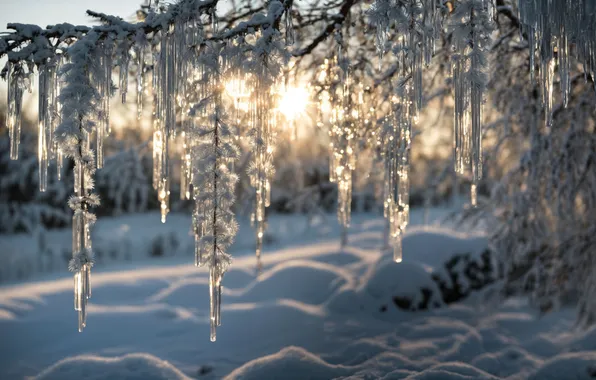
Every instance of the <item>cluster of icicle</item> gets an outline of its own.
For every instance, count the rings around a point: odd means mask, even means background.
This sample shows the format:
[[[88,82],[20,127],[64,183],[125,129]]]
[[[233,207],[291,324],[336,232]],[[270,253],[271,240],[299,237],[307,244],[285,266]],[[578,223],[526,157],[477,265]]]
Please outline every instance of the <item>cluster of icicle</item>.
[[[264,79],[263,74],[255,77],[255,88],[250,105],[250,124],[252,128],[249,132],[251,138],[253,159],[248,172],[251,184],[255,191],[255,202],[251,217],[251,223],[256,231],[256,256],[259,261],[262,252],[264,235],[266,228],[266,208],[270,206],[271,194],[271,183],[274,172],[273,161],[273,155],[276,119],[273,111],[275,107],[273,89]]]
[[[223,50],[217,43],[210,43],[205,52],[201,55],[200,72],[196,83],[200,88],[198,95],[200,101],[192,107],[191,114],[194,118],[194,128],[190,131],[194,144],[190,150],[194,163],[192,184],[194,189],[195,208],[193,214],[193,229],[195,236],[195,265],[200,266],[207,265],[209,270],[210,314],[210,341],[216,341],[216,329],[221,323],[221,310],[222,278],[232,259],[226,252],[236,235],[237,227],[232,208],[237,177],[234,171],[234,162],[238,156],[238,150],[233,129],[227,122],[227,116],[223,102],[224,85],[223,80],[227,66],[225,60],[219,58]]]
[[[264,234],[267,227],[266,216],[266,208],[270,206],[271,196],[271,184],[274,174],[273,157],[277,123],[276,104],[276,91],[280,74],[272,76],[268,73],[274,63],[270,57],[257,57],[254,62],[253,91],[249,105],[249,135],[252,148],[252,162],[248,169],[251,185],[255,192],[255,201],[253,210],[251,214],[251,223],[256,231],[256,246],[257,266],[261,266],[260,257],[262,253]]]
[[[91,227],[95,221],[95,215],[90,212],[90,208],[99,205],[99,197],[92,193],[93,185],[93,175],[97,167],[95,154],[90,147],[90,136],[95,130],[97,140],[101,136],[98,130],[105,126],[102,122],[105,116],[104,104],[99,83],[106,81],[106,71],[102,57],[105,53],[98,34],[92,31],[83,39],[78,41],[69,48],[69,61],[63,63],[61,70],[61,79],[65,82],[59,97],[61,112],[61,120],[54,132],[54,138],[62,154],[74,160],[74,194],[69,201],[69,206],[73,209],[72,238],[73,256],[68,267],[74,274],[74,306],[79,315],[79,332],[85,327],[87,315],[86,308],[87,302],[91,295],[90,273],[93,262],[91,238]]]
[[[95,54],[88,56],[89,46],[82,43],[78,47],[74,45],[70,55],[71,62],[65,62],[61,54],[42,60],[37,64],[38,82],[38,143],[39,183],[40,191],[46,191],[48,182],[48,170],[50,161],[55,159],[58,179],[60,179],[64,154],[74,159],[74,194],[68,202],[73,211],[72,259],[69,264],[69,269],[74,272],[74,306],[78,313],[78,327],[81,332],[86,324],[86,304],[91,295],[90,272],[93,264],[91,246],[90,229],[95,221],[95,216],[88,210],[99,203],[98,197],[90,192],[93,187],[93,174],[102,157],[100,153],[104,111],[97,110],[95,105],[102,92],[99,84],[106,78],[99,78],[101,64],[94,60]],[[18,159],[20,138],[22,103],[23,92],[27,88],[31,92],[34,71],[32,65],[27,65],[27,71],[23,62],[14,63],[9,61],[7,65],[8,97],[7,123],[11,142],[10,159]],[[100,124],[96,127],[98,148],[97,161],[89,143],[90,127],[96,122]],[[92,68],[87,71],[76,68],[77,63]],[[62,83],[72,83],[63,88]],[[60,80],[60,71],[65,80]]]
[[[7,70],[6,79],[8,83],[7,100],[8,109],[6,116],[6,124],[9,130],[10,144],[10,158],[14,160],[18,159],[19,147],[21,130],[22,106],[23,93],[25,89],[31,90],[31,82],[32,72],[27,70],[24,65],[18,64],[14,64],[9,61],[7,65]]]
[[[441,16],[437,0],[410,0],[406,1],[376,0],[369,12],[370,21],[377,26],[376,43],[381,62],[385,51],[390,47],[395,56],[398,76],[395,94],[391,100],[392,110],[382,131],[384,168],[384,215],[387,221],[394,252],[394,260],[398,262],[402,261],[402,237],[409,220],[409,188],[410,156],[412,125],[416,123],[420,111],[423,105],[423,89],[422,82],[423,68],[429,65],[435,50],[435,42],[441,31]],[[392,29],[397,37],[392,46],[388,47]]]
[[[494,28],[493,22],[494,12],[492,1],[488,0],[468,0],[458,4],[451,16],[453,20],[451,27],[453,46],[455,52],[452,56],[452,71],[455,101],[454,136],[454,159],[456,172],[460,174],[471,174],[472,178],[471,191],[471,204],[476,207],[477,201],[477,185],[482,176],[482,113],[484,94],[488,80],[486,71],[491,40],[490,35]]]
[[[234,201],[234,183],[233,162],[237,155],[236,130],[227,124],[222,97],[224,81],[230,78],[250,78],[252,91],[249,95],[251,102],[247,109],[255,154],[255,169],[249,173],[258,195],[254,214],[257,225],[257,256],[261,249],[265,226],[264,209],[269,203],[271,185],[273,140],[275,124],[275,86],[282,68],[274,58],[285,51],[274,28],[285,12],[286,43],[291,44],[294,38],[290,11],[280,1],[268,3],[266,15],[258,14],[229,31],[219,32],[214,2],[182,0],[159,12],[151,9],[144,22],[132,25],[112,16],[88,12],[106,24],[96,28],[77,27],[64,23],[47,29],[19,24],[10,25],[16,32],[0,39],[0,53],[9,55],[9,62],[2,74],[8,80],[8,101],[7,124],[10,131],[12,159],[18,159],[23,91],[31,89],[35,64],[39,75],[39,142],[40,188],[46,190],[48,161],[56,158],[59,174],[63,156],[74,159],[74,194],[69,203],[73,211],[73,257],[69,265],[75,280],[75,308],[79,313],[79,331],[85,327],[87,301],[91,295],[90,272],[93,262],[90,233],[95,217],[89,209],[99,204],[99,198],[92,192],[94,171],[103,166],[104,141],[110,130],[110,99],[113,94],[112,71],[119,67],[118,84],[121,102],[127,102],[129,75],[135,68],[137,117],[143,116],[144,93],[153,92],[153,148],[154,166],[153,181],[161,206],[161,217],[164,222],[169,209],[171,153],[170,144],[174,138],[181,137],[181,199],[194,199],[193,228],[196,240],[196,264],[209,266],[211,297],[211,339],[215,341],[215,327],[220,324],[221,280],[231,260],[225,249],[231,244],[237,228],[231,208]],[[211,17],[211,42],[205,38],[201,17],[204,13]],[[28,41],[28,55],[10,49],[14,41]],[[254,45],[243,44],[247,34],[259,35]],[[250,50],[258,51],[250,65],[243,59]],[[65,37],[59,48],[49,40],[57,35]],[[145,84],[145,73],[152,71],[152,85]],[[95,152],[91,147],[91,138],[95,138]],[[235,64],[229,57],[237,57]]]
[[[99,68],[96,75],[93,79],[99,96],[99,110],[96,128],[96,144],[97,168],[102,168],[104,164],[104,142],[107,136],[111,132],[109,117],[110,119],[110,100],[112,93],[112,73],[113,67],[112,56],[113,50],[111,41],[102,41],[99,46],[98,57]],[[127,69],[125,62],[120,61],[120,78],[123,74],[123,70]],[[120,83],[120,89],[124,94],[126,91],[126,87],[122,88],[122,83]],[[122,54],[123,57],[128,54]]]
[[[276,110],[282,82],[282,59],[284,52],[278,33],[271,28],[266,28],[257,34],[254,49],[261,54],[245,54],[247,43],[245,36],[241,36],[228,45],[228,49],[235,52],[228,63],[226,93],[232,100],[235,122],[239,135],[247,137],[251,147],[251,161],[247,171],[254,194],[254,204],[250,217],[251,225],[255,228],[256,242],[257,272],[262,266],[261,257],[265,233],[267,226],[266,210],[271,201],[271,185],[274,173],[273,161],[279,114]],[[293,32],[286,28],[286,45],[293,41]],[[291,28],[291,20],[286,16],[287,28]]]
[[[58,180],[60,178],[63,160],[61,152],[53,138],[55,130],[58,124],[60,111],[58,99],[60,92],[60,83],[58,79],[58,73],[62,60],[59,55],[51,59],[38,66],[39,77],[38,90],[38,153],[39,175],[39,183],[40,191],[46,191],[48,180],[48,169],[50,160],[56,159]]]
[[[389,232],[389,237],[393,246],[394,261],[402,262],[402,237],[409,220],[409,173],[413,111],[415,107],[411,99],[413,88],[407,83],[401,83],[398,87],[397,95],[392,98],[392,109],[391,118],[385,126],[383,133],[384,181],[383,195],[384,215],[388,224]]]
[[[571,86],[570,73],[573,55],[583,64],[583,70],[586,76],[590,73],[593,79],[596,74],[596,2],[589,0],[552,0],[548,1],[532,0],[519,0],[518,4],[520,20],[523,27],[520,32],[527,37],[530,53],[530,74],[532,83],[535,83],[536,71],[536,65],[535,58],[537,53],[539,58],[539,80],[541,87],[542,101],[545,114],[545,121],[547,129],[552,126],[554,69],[557,63],[563,104],[567,108]]]
[[[338,202],[337,213],[338,221],[341,227],[341,245],[345,246],[347,242],[347,233],[351,220],[351,202],[352,198],[353,174],[356,163],[356,132],[363,114],[361,109],[363,101],[362,96],[362,86],[355,84],[352,76],[347,49],[347,44],[340,30],[335,35],[337,46],[337,53],[330,59],[326,59],[319,69],[318,77],[319,87],[319,127],[328,124],[329,142],[329,165],[330,181],[338,185]]]
[[[182,199],[190,199],[193,168],[193,164],[190,152],[192,145],[190,130],[192,123],[187,115],[189,108],[188,100],[189,92],[196,90],[189,84],[193,67],[193,56],[194,52],[204,39],[203,27],[197,19],[184,22],[174,23],[166,30],[162,30],[157,37],[158,43],[154,44],[152,49],[153,63],[153,71],[152,84],[154,97],[153,102],[153,125],[154,129],[153,140],[153,185],[158,195],[161,213],[161,221],[165,223],[166,217],[169,210],[170,186],[170,140],[176,136],[177,109],[181,110],[178,120],[182,127],[181,137],[182,141],[180,183],[180,194]],[[143,59],[144,55],[143,44],[137,47],[138,66],[137,70],[142,73],[144,66]],[[138,74],[137,85],[137,93],[142,93],[143,86],[142,79],[142,74]],[[212,14],[214,34],[217,26],[216,16]],[[142,98],[138,102],[138,107],[142,107]]]

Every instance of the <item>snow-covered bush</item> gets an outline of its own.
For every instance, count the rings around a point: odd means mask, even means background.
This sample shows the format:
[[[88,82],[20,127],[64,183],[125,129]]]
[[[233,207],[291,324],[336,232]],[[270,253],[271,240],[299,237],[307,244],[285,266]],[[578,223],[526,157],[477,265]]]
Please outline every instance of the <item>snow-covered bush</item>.
[[[37,160],[35,156],[35,137],[28,126],[22,129],[21,157],[17,160],[9,160],[9,140],[7,134],[0,130],[0,232],[26,232],[31,233],[40,228],[49,229],[63,227],[71,224],[71,218],[65,205],[70,194],[70,183],[72,183],[72,172],[68,165],[61,169],[61,179],[57,179],[56,166],[52,164],[49,169],[46,192],[39,192],[39,178]],[[150,203],[153,192],[150,178],[146,174],[151,163],[139,148],[131,148],[107,157],[104,166],[97,174],[96,187],[103,202],[98,211],[99,215],[118,215],[124,212],[139,212],[159,207],[157,203]]]
[[[103,200],[101,208],[98,210],[98,214],[117,215],[122,213],[139,212],[149,209],[149,197],[153,194],[153,190],[151,186],[151,178],[146,174],[150,166],[147,162],[145,155],[142,152],[143,147],[131,148],[107,157],[102,169],[98,171],[97,176],[96,185],[100,196]]]
[[[58,181],[55,175],[50,176],[46,192],[38,192],[38,172],[37,159],[35,155],[35,137],[28,128],[23,128],[22,135],[23,142],[21,146],[21,153],[23,154],[19,160],[11,160],[9,156],[9,140],[4,128],[0,128],[0,233],[28,232],[32,233],[41,228],[63,227],[70,224],[70,217],[66,205],[70,193],[66,187],[69,175],[66,170],[62,171],[65,177],[63,181]],[[56,170],[54,165],[51,169]]]
[[[479,209],[469,211],[470,216],[480,216],[490,221],[488,230],[506,272],[504,295],[528,294],[540,310],[546,312],[563,303],[577,305],[580,324],[596,323],[596,256],[596,148],[596,95],[594,91],[594,69],[585,65],[583,74],[576,59],[568,54],[575,49],[581,61],[583,39],[594,35],[594,23],[588,21],[552,20],[555,9],[541,9],[541,2],[519,2],[537,9],[521,10],[522,18],[518,20],[515,10],[505,10],[499,30],[502,36],[492,48],[494,66],[491,84],[490,102],[497,113],[486,134],[490,139],[488,171],[497,175],[491,195]],[[568,46],[566,38],[549,36],[548,26],[563,22],[576,38],[576,45]],[[521,30],[527,40],[521,41],[506,32]],[[594,15],[594,7],[586,3],[585,14],[579,13],[579,17]],[[532,21],[539,18],[544,19],[536,26]],[[569,16],[573,11],[559,10]],[[563,7],[574,7],[568,1]]]

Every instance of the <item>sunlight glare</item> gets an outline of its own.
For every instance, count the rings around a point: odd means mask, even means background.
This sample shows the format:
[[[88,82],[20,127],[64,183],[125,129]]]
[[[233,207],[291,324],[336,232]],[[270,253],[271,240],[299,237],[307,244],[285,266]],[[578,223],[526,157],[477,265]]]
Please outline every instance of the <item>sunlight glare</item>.
[[[282,94],[278,108],[279,111],[289,120],[296,120],[299,116],[305,112],[308,105],[310,96],[308,91],[304,88],[290,87]]]

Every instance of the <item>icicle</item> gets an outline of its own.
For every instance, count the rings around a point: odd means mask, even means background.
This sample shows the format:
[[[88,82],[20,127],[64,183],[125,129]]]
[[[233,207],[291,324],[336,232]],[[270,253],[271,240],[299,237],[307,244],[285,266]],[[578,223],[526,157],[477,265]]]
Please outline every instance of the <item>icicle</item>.
[[[423,65],[429,66],[436,47],[435,41],[443,28],[439,2],[435,0],[405,1],[398,4],[385,0],[375,0],[370,12],[373,23],[377,26],[377,50],[382,54],[388,32],[389,25],[395,24],[395,28],[399,33],[394,50],[397,60],[397,72],[399,76],[396,94],[392,98],[392,118],[383,129],[383,157],[385,165],[384,204],[384,215],[387,220],[389,233],[394,247],[395,262],[401,261],[401,239],[409,220],[409,180],[412,125],[417,123],[418,117],[423,105]],[[452,62],[453,79],[455,86],[455,125],[454,142],[455,168],[458,172],[463,172],[465,163],[469,164],[471,143],[466,142],[470,135],[465,107],[469,101],[470,95],[466,93],[469,88],[462,79],[466,73],[465,55],[453,55]]]
[[[478,206],[477,205],[477,185],[474,180],[474,182],[471,186],[471,205],[474,207]]]
[[[158,192],[158,199],[160,203],[161,222],[164,223],[166,222],[166,217],[169,211],[169,198],[170,194],[169,183],[167,178],[162,178],[159,185]]]
[[[223,275],[218,277],[216,284],[216,292],[217,304],[215,318],[216,326],[221,326],[221,306],[222,302],[221,299],[222,291],[222,287],[221,283]]]
[[[91,246],[90,227],[94,220],[94,216],[87,211],[87,188],[85,164],[80,157],[75,160],[74,178],[75,196],[78,200],[70,205],[74,210],[72,226],[72,251],[73,259],[71,260],[70,267],[74,272],[74,304],[75,308],[78,312],[78,329],[80,333],[86,325],[86,320],[87,316],[86,311],[87,300],[91,297],[90,270],[93,263],[90,256]],[[85,133],[83,132],[84,139],[86,139]]]
[[[108,45],[105,52],[104,57],[104,65],[105,75],[103,85],[102,87],[103,93],[104,127],[108,134],[111,133],[110,114],[110,100],[112,93],[112,74],[113,66],[112,51],[112,47]]]
[[[192,142],[191,141],[189,128],[191,123],[185,121],[185,126],[181,136],[182,140],[181,164],[180,179],[180,196],[182,200],[190,199],[190,185],[192,182],[192,173],[191,146]]]
[[[569,100],[570,86],[570,54],[569,43],[573,42],[577,58],[584,66],[584,73],[594,72],[596,64],[596,50],[594,46],[594,26],[596,22],[596,4],[592,1],[576,1],[556,0],[550,1],[518,0],[519,18],[524,30],[528,31],[528,41],[532,52],[538,50],[540,62],[540,74],[542,90],[543,106],[545,110],[545,123],[548,129],[552,124],[552,83],[554,72],[554,53],[553,49],[556,45],[563,105],[567,105]],[[531,63],[533,63],[533,55],[531,55]],[[533,66],[530,73],[533,75]]]
[[[471,174],[473,185],[471,204],[475,205],[476,199],[475,190],[479,181],[482,177],[482,109],[483,97],[487,82],[487,78],[485,66],[493,28],[492,11],[492,5],[484,1],[469,1],[466,6],[465,2],[458,5],[454,12],[453,18],[458,21],[451,26],[455,34],[464,33],[462,37],[454,40],[453,46],[455,53],[452,57],[453,64],[452,68],[455,97],[454,144],[454,159],[456,172],[460,174]]]
[[[49,103],[50,99],[52,70],[49,65],[44,63],[38,67],[39,74],[38,105],[38,161],[39,187],[41,192],[45,192],[47,187],[47,175],[50,152],[50,144],[51,122],[49,112]]]
[[[74,279],[74,310],[77,311],[81,311],[82,306],[82,282],[80,276],[80,272],[76,272],[73,277]],[[79,331],[81,331],[80,328]]]
[[[173,25],[169,31],[162,31],[160,37],[159,52],[154,52],[153,89],[155,94],[154,105],[154,121],[153,154],[154,160],[153,185],[157,192],[160,205],[161,219],[164,224],[169,210],[170,183],[169,172],[169,140],[175,130],[176,118],[175,102],[176,98],[175,85],[176,81],[175,64],[177,57],[175,31]]]
[[[197,200],[195,203],[195,209],[193,215],[193,227],[195,239],[195,266],[202,266],[206,264],[206,257],[208,256],[207,247],[205,243],[200,239],[207,234],[206,227],[206,211],[204,203]],[[197,193],[195,197],[196,198],[200,195]]]
[[[290,3],[290,6],[286,9],[285,14],[285,35],[286,45],[289,46],[294,44],[295,40],[294,29],[292,19],[292,3]]]
[[[529,27],[527,32],[528,34],[529,57],[531,86],[534,87],[535,83],[535,61],[536,41],[535,30],[531,27]]]
[[[50,131],[52,151],[56,161],[57,179],[61,180],[64,161],[63,154],[54,135],[61,119],[59,116],[61,111],[61,105],[59,101],[61,89],[62,89],[62,82],[59,78],[59,73],[61,68],[63,56],[59,56],[56,60],[56,65],[54,69],[53,87],[50,113],[51,121],[51,133]]]
[[[96,128],[96,150],[97,158],[96,160],[97,168],[102,168],[104,163],[104,141],[106,136],[110,131],[110,108],[112,64],[112,47],[106,43],[102,47],[102,53],[100,56],[100,62],[102,69],[99,73],[99,77],[94,80],[100,96],[100,110],[99,119]]]
[[[546,61],[542,61],[541,69],[540,69],[542,76],[542,92],[543,104],[545,115],[545,123],[548,130],[552,127],[553,96],[554,69],[555,63],[553,59],[550,59]]]
[[[61,179],[63,166],[64,158],[61,150],[58,149],[56,153],[56,160],[57,174],[57,178],[60,182]]]
[[[211,12],[210,16],[211,20],[211,26],[212,32],[213,34],[217,34],[218,30],[218,22],[219,22],[215,7],[213,7],[212,9],[211,7]]]
[[[155,130],[153,136],[153,187],[156,191],[159,188],[161,180],[161,167],[163,164],[161,160],[163,156],[162,152],[163,148],[162,130]]]
[[[356,127],[359,122],[360,115],[358,109],[359,92],[362,88],[354,84],[351,74],[347,53],[343,47],[344,41],[342,33],[338,32],[335,37],[338,45],[337,54],[333,62],[334,66],[326,67],[327,74],[322,78],[331,98],[331,106],[329,122],[330,152],[330,181],[338,184],[338,196],[337,217],[342,230],[341,243],[343,247],[347,242],[347,231],[351,223],[352,177],[356,162]]]
[[[460,174],[465,174],[465,133],[465,81],[463,80],[462,65],[461,59],[459,55],[455,55],[453,58],[453,78],[455,99],[454,114],[454,153],[455,171]]]
[[[409,221],[409,171],[411,140],[411,132],[413,113],[410,108],[415,106],[411,99],[414,90],[407,80],[401,79],[402,84],[398,86],[396,95],[393,100],[393,118],[385,128],[384,135],[385,148],[384,155],[385,164],[384,215],[389,225],[389,233],[394,250],[394,260],[400,263],[402,252],[401,243],[402,235]]]
[[[254,208],[251,218],[254,224],[256,236],[256,256],[258,260],[261,256],[265,231],[267,227],[266,216],[266,209],[270,202],[270,181],[274,171],[273,164],[273,146],[275,135],[275,118],[274,111],[275,107],[274,88],[278,78],[269,78],[270,74],[266,68],[267,62],[266,58],[261,58],[263,62],[260,62],[254,77],[254,88],[250,106],[250,118],[252,143],[253,159],[249,173],[251,184],[255,192],[255,201]]]
[[[390,23],[389,14],[392,5],[390,4],[388,0],[376,0],[372,5],[369,11],[369,15],[371,18],[371,24],[375,25],[376,29],[376,36],[375,43],[378,55],[379,55],[379,70],[381,69],[383,58],[386,48],[389,32],[389,27]]]
[[[143,102],[144,80],[143,82],[144,74],[144,47],[141,46],[137,48],[137,72],[136,79],[137,101],[137,120],[140,120],[142,116],[143,106]]]
[[[58,73],[61,65],[61,57],[59,56],[53,59],[49,64],[51,69],[49,79],[49,90],[47,115],[48,133],[48,142],[50,159],[56,159],[58,167],[60,171],[62,163],[57,161],[62,158],[61,157],[54,135],[60,119],[58,116],[60,111],[59,96],[61,87]],[[58,179],[60,179],[60,174],[58,174]]]
[[[217,306],[217,302],[215,294],[216,283],[215,276],[215,268],[210,268],[209,275],[209,282],[210,304],[210,338],[211,342],[216,342],[216,329],[217,325],[216,321],[215,312]]]
[[[129,63],[130,59],[127,44],[123,48],[122,55],[120,59],[119,83],[120,92],[123,104],[126,103],[126,97],[128,90],[128,81]]]
[[[9,62],[7,78],[8,82],[8,97],[7,102],[8,106],[7,119],[7,124],[9,129],[10,145],[10,158],[17,161],[19,148],[21,131],[21,122],[22,100],[23,92],[25,87],[22,70],[21,66],[16,66],[12,63]]]
[[[402,246],[402,233],[401,229],[399,229],[394,233],[393,240],[393,260],[397,263],[403,262],[402,261],[403,257]]]
[[[192,185],[195,204],[193,216],[193,229],[195,237],[195,265],[205,265],[209,266],[210,322],[210,341],[216,341],[216,329],[221,323],[221,297],[222,277],[230,263],[230,257],[224,251],[230,245],[237,229],[231,210],[233,202],[236,177],[229,169],[231,163],[235,158],[235,140],[230,129],[226,125],[226,113],[222,103],[222,93],[223,89],[221,73],[228,67],[220,64],[218,58],[222,53],[220,48],[209,45],[204,53],[205,61],[200,67],[199,102],[191,108],[191,116],[198,119],[194,131],[197,141],[190,148],[193,165]]]

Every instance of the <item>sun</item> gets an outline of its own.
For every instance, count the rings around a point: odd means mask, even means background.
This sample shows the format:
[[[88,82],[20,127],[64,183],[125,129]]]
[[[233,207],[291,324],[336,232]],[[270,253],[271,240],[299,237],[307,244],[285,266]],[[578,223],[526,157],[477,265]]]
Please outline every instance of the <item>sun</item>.
[[[285,116],[287,120],[296,120],[300,115],[304,114],[309,103],[310,98],[310,94],[305,88],[297,87],[289,87],[282,95],[278,105],[278,111]]]

